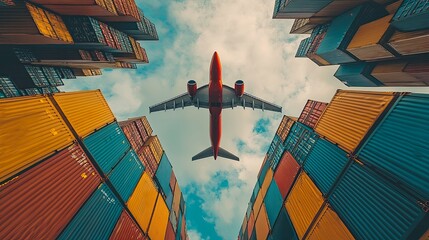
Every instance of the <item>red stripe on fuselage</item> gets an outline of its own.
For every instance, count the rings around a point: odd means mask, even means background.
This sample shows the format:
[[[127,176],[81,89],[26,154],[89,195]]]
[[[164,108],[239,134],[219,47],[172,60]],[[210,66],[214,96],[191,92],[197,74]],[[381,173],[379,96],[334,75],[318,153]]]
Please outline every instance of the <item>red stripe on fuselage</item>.
[[[222,129],[221,123],[222,101],[222,70],[219,56],[216,51],[213,55],[210,66],[209,94],[209,101],[210,123],[210,135],[213,152],[214,158],[216,159],[218,154]]]

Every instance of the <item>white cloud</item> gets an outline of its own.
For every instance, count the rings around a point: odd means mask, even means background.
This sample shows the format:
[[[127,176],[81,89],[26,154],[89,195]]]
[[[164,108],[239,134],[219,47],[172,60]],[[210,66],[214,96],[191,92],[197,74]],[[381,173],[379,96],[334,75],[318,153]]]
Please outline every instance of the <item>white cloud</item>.
[[[204,240],[201,235],[202,234],[197,231],[197,230],[191,229],[193,230],[188,230],[188,235],[190,239],[191,240]],[[208,240],[210,239],[205,239]]]

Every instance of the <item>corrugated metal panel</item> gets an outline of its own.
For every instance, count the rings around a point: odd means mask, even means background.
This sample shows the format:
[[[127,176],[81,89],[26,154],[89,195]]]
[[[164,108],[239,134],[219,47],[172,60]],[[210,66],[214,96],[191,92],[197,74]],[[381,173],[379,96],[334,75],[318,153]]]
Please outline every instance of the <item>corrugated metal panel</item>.
[[[284,200],[285,199],[291,188],[296,177],[297,176],[300,169],[300,166],[289,152],[285,152],[285,153],[274,175],[274,178],[278,186],[282,196]]]
[[[321,0],[317,1],[309,0],[281,0],[275,4],[274,12],[273,14],[273,18],[295,18],[299,17],[304,18],[310,17],[322,9],[333,0]]]
[[[381,17],[387,14],[384,8],[375,4],[365,4],[354,8],[333,19],[327,33],[317,50],[316,53],[331,64],[335,64],[355,62],[356,60],[345,50],[360,25]]]
[[[276,132],[276,134],[283,140],[281,141],[285,141],[286,138],[293,124],[297,119],[292,117],[289,117],[285,115],[286,116],[283,116],[282,120]]]
[[[353,152],[373,124],[386,108],[393,99],[395,94],[391,92],[374,92],[338,90],[336,94],[327,108],[316,126],[315,131],[329,140],[336,143],[347,152]]]
[[[402,31],[412,31],[429,28],[429,24],[427,20],[429,17],[429,2],[426,0],[404,0],[399,8],[395,14],[392,24],[396,28]]]
[[[295,230],[289,217],[284,207],[282,207],[279,214],[274,226],[271,231],[270,238],[272,240],[298,240],[298,236],[296,234]]]
[[[168,158],[165,152],[162,156],[161,160],[156,173],[156,178],[158,181],[160,185],[162,190],[166,196],[171,193],[170,187],[169,186],[171,173],[172,171],[172,167]]]
[[[418,200],[402,191],[364,166],[354,163],[350,167],[342,178],[332,194],[329,198],[329,202],[347,226],[353,235],[359,239],[406,239],[409,233],[420,220],[425,213],[418,204]]]
[[[61,234],[58,239],[108,239],[122,211],[122,207],[107,185],[101,184],[97,190],[93,194],[87,202],[86,202]]]
[[[128,208],[133,215],[140,227],[145,231],[148,229],[149,224],[152,213],[154,209],[158,193],[154,183],[148,174],[144,172],[141,178],[127,204]]]
[[[138,182],[143,173],[144,169],[143,165],[138,158],[134,150],[130,149],[128,152],[116,166],[108,177],[110,180],[113,186],[117,191],[125,203],[127,202]]]
[[[420,194],[427,200],[429,199],[429,162],[426,160],[429,155],[428,141],[429,131],[429,95],[417,94],[410,94],[401,97],[370,136],[363,146],[358,152],[359,159],[368,164],[375,166],[388,176],[395,180],[405,184],[407,189],[411,188]]]
[[[0,149],[0,182],[3,181],[29,166],[54,153],[55,151],[60,150],[71,144],[74,139],[72,134],[51,102],[48,98],[41,96],[35,97],[20,97],[0,100],[1,114],[0,123],[1,127],[0,140],[1,144]]]
[[[319,137],[314,132],[311,128],[297,121],[293,126],[284,144],[285,150],[289,151],[301,166],[305,161],[308,155],[315,143]]]
[[[326,195],[332,187],[336,180],[344,169],[349,161],[347,153],[333,144],[323,139],[319,139],[314,147],[307,160],[304,166],[304,169],[308,174],[314,181],[314,182],[324,195]]]
[[[422,81],[409,73],[404,71],[409,63],[405,61],[390,61],[384,62],[377,63],[375,67],[372,70],[370,74],[385,85],[392,85],[397,86],[415,84],[426,85],[425,83],[421,83]]]
[[[285,205],[292,222],[299,238],[302,239],[309,226],[319,210],[323,206],[324,200],[321,193],[316,186],[308,176],[305,172],[301,172],[301,173],[291,191],[290,195],[287,197]]]
[[[374,63],[360,62],[355,63],[342,64],[335,73],[334,76],[347,86],[356,87],[372,87],[383,86],[383,84],[373,77],[370,73],[374,67]]]
[[[264,200],[268,217],[269,222],[271,227],[273,227],[280,210],[282,207],[283,203],[283,199],[281,194],[275,181],[271,181],[270,187],[268,189],[267,194]]]
[[[420,54],[429,52],[429,29],[419,31],[407,32],[396,31],[391,37],[387,44],[400,54],[403,55],[409,55]]]
[[[268,235],[270,229],[268,221],[267,213],[265,208],[265,204],[263,204],[260,211],[255,223],[256,235],[257,239],[266,239]]]
[[[113,122],[115,118],[100,90],[95,90],[91,91],[84,91],[65,93],[57,93],[53,95],[53,98],[57,103],[77,134],[81,137],[84,137],[107,124]]]
[[[93,157],[104,173],[109,173],[112,169],[119,161],[131,147],[129,142],[122,131],[118,124],[116,122],[106,126],[85,138],[83,141],[84,144],[88,149],[90,153]]]
[[[327,205],[322,212],[319,217],[313,228],[309,232],[307,236],[308,239],[339,239],[344,240],[348,239],[351,240],[355,239],[353,236],[335,212]]]
[[[163,153],[163,149],[161,145],[157,136],[152,136],[148,138],[149,139],[145,142],[145,146],[148,146],[150,149],[152,153],[155,158],[157,164],[159,164],[160,161]]]
[[[137,225],[128,214],[126,211],[123,211],[110,237],[110,240],[143,240],[145,239],[144,234]]]
[[[149,237],[153,240],[164,240],[165,235],[168,222],[169,218],[169,211],[162,197],[158,197],[158,198],[151,221],[148,232]]]
[[[72,145],[13,179],[0,185],[0,235],[2,239],[55,239],[70,220],[97,187],[101,181],[101,179],[83,151],[78,145]]]
[[[312,100],[308,100],[301,113],[298,119],[298,121],[312,128],[314,128],[328,104],[328,103],[321,102]]]

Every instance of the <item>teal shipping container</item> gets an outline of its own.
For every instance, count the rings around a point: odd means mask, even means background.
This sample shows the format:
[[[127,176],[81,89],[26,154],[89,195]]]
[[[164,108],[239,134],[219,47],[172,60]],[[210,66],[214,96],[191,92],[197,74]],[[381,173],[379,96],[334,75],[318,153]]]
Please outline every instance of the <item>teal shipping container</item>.
[[[310,0],[279,0],[275,2],[273,18],[305,18],[310,17],[322,9],[333,0],[316,0],[318,1]]]
[[[279,212],[283,205],[283,198],[278,187],[274,179],[271,182],[264,200],[266,208],[268,218],[271,228],[273,228],[275,222],[279,213]]]
[[[61,234],[58,239],[89,239],[98,240],[108,239],[112,232],[122,211],[122,206],[106,184],[101,184],[98,189],[97,189],[74,217]]]
[[[411,189],[418,193],[424,200],[429,201],[429,98],[429,94],[418,94],[412,93],[400,97],[395,103],[388,113],[377,126],[357,154],[359,159],[366,164],[373,166],[382,171],[385,175],[398,182],[407,189]]]
[[[318,139],[318,135],[309,127],[299,122],[296,122],[291,129],[286,139],[284,144],[285,146],[285,150],[290,152],[297,162],[302,166],[311,150]]]
[[[134,150],[130,149],[126,155],[122,159],[112,171],[108,177],[116,190],[124,202],[127,202],[129,198],[133,192],[144,171],[144,167]]]
[[[167,156],[164,152],[161,158],[161,160],[155,175],[158,182],[160,186],[162,191],[165,195],[166,196],[173,195],[173,194],[170,187],[170,179],[172,171],[172,167],[170,162]]]
[[[329,28],[323,40],[315,53],[331,64],[336,64],[356,62],[356,59],[350,54],[346,50],[351,40],[357,31],[360,25],[382,17],[388,14],[384,8],[377,4],[369,4],[364,4],[350,10],[333,19]]]
[[[426,213],[423,208],[422,204],[419,204],[419,200],[402,190],[368,168],[357,163],[353,163],[346,171],[345,175],[341,179],[338,185],[328,199],[334,209],[353,235],[358,239],[418,239],[412,234]]]
[[[176,236],[176,240],[181,240],[181,231],[180,231],[182,227],[182,214],[179,210],[178,224],[177,225]]]
[[[413,31],[427,29],[429,28],[429,1],[425,0],[404,0],[399,8],[396,12],[392,20],[392,26],[393,26],[401,31]]]
[[[276,133],[275,136],[270,146],[269,150],[267,154],[267,161],[269,165],[273,171],[275,170],[278,164],[278,163],[282,156],[284,151],[284,145],[282,139]],[[263,183],[261,182],[260,182],[261,184]]]
[[[341,149],[337,146],[328,141],[323,139],[319,139],[313,148],[306,162],[305,161],[304,169],[325,197],[328,192],[329,192],[341,173],[345,168],[349,160],[346,152]]]
[[[106,174],[110,172],[113,168],[131,147],[129,142],[122,130],[116,122],[115,122],[104,127],[83,139],[84,144],[98,165],[102,170]]]
[[[271,240],[298,240],[298,237],[296,233],[292,223],[287,213],[286,208],[282,207],[276,221],[274,226],[271,231],[271,233],[268,239]]]
[[[335,73],[334,76],[347,86],[352,87],[374,87],[383,86],[383,84],[376,79],[370,74],[374,66],[375,65],[371,63],[359,62],[358,63],[354,63],[342,64]]]
[[[268,159],[263,165],[261,168],[260,173],[258,177],[258,182],[261,187],[262,185],[262,184],[264,180],[268,170],[269,170],[270,166],[269,161],[268,163]]]

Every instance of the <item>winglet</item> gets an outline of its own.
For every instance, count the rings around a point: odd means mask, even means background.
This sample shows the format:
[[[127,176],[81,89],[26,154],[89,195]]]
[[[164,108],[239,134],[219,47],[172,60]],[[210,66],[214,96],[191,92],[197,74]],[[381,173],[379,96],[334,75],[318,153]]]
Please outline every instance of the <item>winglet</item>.
[[[196,155],[192,157],[192,161],[193,161],[209,157],[213,156],[213,151],[212,147],[208,147],[208,148],[202,151]],[[219,148],[218,155],[220,157],[221,157],[237,161],[239,161],[239,158],[233,154],[222,148]]]

